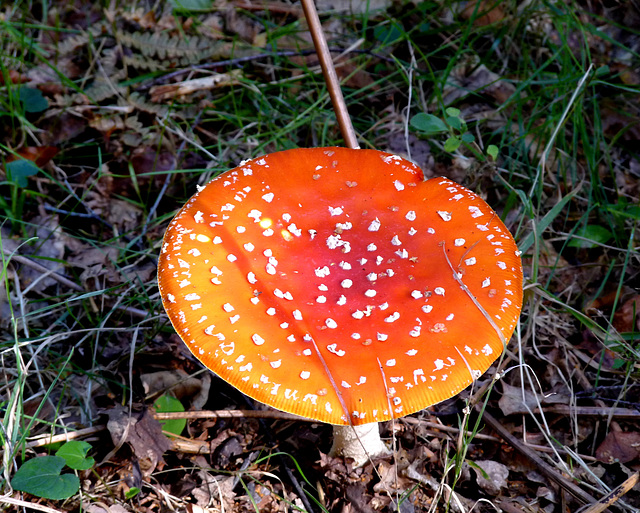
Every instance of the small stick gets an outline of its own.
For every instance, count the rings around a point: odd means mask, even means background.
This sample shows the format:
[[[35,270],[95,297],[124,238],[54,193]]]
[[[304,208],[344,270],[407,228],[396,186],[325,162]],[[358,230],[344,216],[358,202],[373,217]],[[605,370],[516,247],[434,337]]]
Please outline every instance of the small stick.
[[[356,135],[347,108],[340,86],[331,55],[322,28],[317,11],[315,7],[314,0],[301,0],[304,12],[324,76],[332,103],[342,135],[348,148],[355,149],[359,148]]]
[[[582,513],[601,513],[611,506],[636,485],[640,478],[640,473],[636,472],[615,489],[611,491],[608,495],[600,499],[597,503],[593,504],[586,509],[582,510]]]

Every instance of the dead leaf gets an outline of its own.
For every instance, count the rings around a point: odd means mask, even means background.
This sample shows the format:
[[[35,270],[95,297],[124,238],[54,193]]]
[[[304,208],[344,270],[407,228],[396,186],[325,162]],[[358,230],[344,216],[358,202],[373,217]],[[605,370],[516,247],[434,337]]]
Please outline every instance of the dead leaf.
[[[144,476],[149,476],[160,462],[164,463],[162,456],[171,446],[171,442],[162,432],[161,424],[146,410],[140,413],[135,413],[129,416],[128,410],[123,407],[114,407],[108,413],[109,419],[107,423],[107,428],[110,433],[113,443],[117,446],[124,442],[128,443],[137,457]]]
[[[142,374],[140,378],[146,394],[151,395],[167,391],[183,403],[187,402],[194,409],[201,409],[207,401],[211,379],[208,373],[202,374],[201,379],[190,377],[183,369],[177,369],[173,370]]]
[[[640,330],[640,295],[635,295],[625,301],[621,307],[615,312],[613,320],[613,325],[619,333],[626,333]]]
[[[475,471],[478,485],[486,492],[490,495],[495,496],[499,495],[502,488],[508,488],[507,479],[509,475],[509,470],[506,465],[492,460],[478,460],[474,462],[484,472],[482,472],[473,466],[470,467]]]
[[[34,162],[37,166],[41,168],[57,155],[59,150],[53,146],[26,146],[28,147],[23,147],[16,152],[19,157],[14,154],[7,155],[6,162],[10,162],[16,160],[20,157],[27,160]]]
[[[499,406],[502,412],[505,416],[509,414],[527,412],[527,407],[533,411],[538,405],[535,394],[529,390],[524,390],[520,387],[512,386],[503,381],[501,383],[503,392],[501,397],[499,400]]]
[[[596,458],[600,461],[606,463],[615,463],[613,462],[627,463],[637,459],[640,455],[640,432],[631,432],[615,431],[611,430],[605,439],[596,450]]]
[[[501,7],[501,2],[489,1],[483,0],[481,1],[469,1],[461,14],[464,19],[471,19],[475,12],[476,17],[473,21],[473,26],[484,26],[504,20],[505,15]]]

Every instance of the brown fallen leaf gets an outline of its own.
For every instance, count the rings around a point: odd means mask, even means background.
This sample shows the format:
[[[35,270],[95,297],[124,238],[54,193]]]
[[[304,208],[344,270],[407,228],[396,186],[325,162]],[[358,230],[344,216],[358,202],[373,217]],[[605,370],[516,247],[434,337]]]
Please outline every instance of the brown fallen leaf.
[[[133,413],[130,417],[128,410],[123,407],[118,406],[111,409],[108,413],[107,427],[115,447],[128,442],[139,461],[144,476],[149,476],[155,469],[159,463],[164,463],[162,456],[171,446],[171,442],[162,432],[162,425],[147,411]]]
[[[613,321],[613,325],[619,333],[625,333],[640,330],[640,295],[635,295],[627,299],[617,310],[614,315]]]
[[[473,26],[484,26],[501,21],[505,18],[505,14],[501,7],[501,2],[489,1],[484,0],[480,1],[469,1],[461,14],[464,19],[471,19],[475,12],[476,17],[473,21]]]
[[[478,460],[473,463],[482,470],[481,471],[474,466],[470,467],[476,472],[476,479],[478,486],[490,495],[495,496],[499,495],[503,488],[508,488],[507,479],[509,475],[509,470],[506,465],[492,460]]]
[[[606,463],[615,463],[613,462],[627,463],[637,459],[640,455],[640,432],[633,431],[629,432],[617,431],[612,430],[596,450],[596,458],[600,461]]]

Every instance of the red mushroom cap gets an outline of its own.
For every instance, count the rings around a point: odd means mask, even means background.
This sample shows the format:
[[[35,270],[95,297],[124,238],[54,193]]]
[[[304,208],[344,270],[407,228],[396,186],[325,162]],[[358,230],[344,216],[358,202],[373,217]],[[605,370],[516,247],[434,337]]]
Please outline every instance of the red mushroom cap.
[[[522,270],[516,243],[500,219],[480,197],[445,177],[423,181],[423,171],[402,158],[378,151],[335,148],[289,150],[254,159],[216,178],[192,197],[174,218],[165,235],[159,262],[158,278],[162,301],[173,325],[195,356],[214,372],[248,396],[281,410],[333,424],[362,424],[404,416],[455,395],[480,376],[502,352],[515,327],[522,304]]]

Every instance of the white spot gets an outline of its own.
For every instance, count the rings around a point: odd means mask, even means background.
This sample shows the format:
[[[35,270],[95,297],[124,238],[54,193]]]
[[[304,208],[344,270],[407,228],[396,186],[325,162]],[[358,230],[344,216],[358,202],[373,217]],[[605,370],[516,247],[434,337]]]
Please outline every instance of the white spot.
[[[351,336],[351,338],[355,340],[359,340],[361,337],[362,336],[358,333],[352,333]]]
[[[339,263],[339,267],[340,267],[344,270],[348,270],[352,269],[352,266],[348,262],[342,261]]]
[[[263,236],[269,237],[273,235],[274,233],[274,231],[270,228],[268,229],[267,229],[262,232]]]
[[[247,279],[250,284],[254,284],[258,281],[255,274],[253,272],[249,272],[247,275]]]
[[[425,305],[421,307],[422,311],[426,313],[430,313],[432,311],[433,307],[434,306],[429,305]]]
[[[300,378],[305,380],[310,378],[310,372],[308,371],[302,371],[299,376],[300,376]]]
[[[274,360],[276,361],[271,361],[270,364],[272,368],[276,369],[280,367],[282,363],[282,360]]]
[[[487,344],[482,348],[481,352],[486,355],[488,356],[492,354],[493,352],[493,350],[489,344]]]
[[[252,252],[255,248],[255,246],[251,243],[249,242],[244,244],[244,249],[249,252]]]
[[[437,211],[438,215],[446,222],[450,221],[452,216],[451,217],[451,212],[443,211]]]
[[[170,303],[175,303],[175,296],[172,294],[167,294],[167,298]]]
[[[336,329],[338,325],[336,321],[335,320],[331,318],[327,318],[325,322],[325,324],[328,328],[332,329]]]
[[[367,246],[367,251],[371,251],[369,252],[375,251],[377,250],[377,246],[374,244],[372,243]]]
[[[328,287],[324,284],[320,284],[318,287],[319,290],[322,291],[326,291],[324,292],[328,291]]]
[[[338,344],[335,343],[328,345],[327,348],[328,351],[341,357],[345,355],[346,354],[344,350],[338,349],[337,350],[337,345]]]
[[[237,232],[240,233],[244,233],[246,230],[247,229],[243,226],[237,226],[236,229]]]
[[[484,279],[482,283],[482,288],[485,288],[490,286],[490,278],[488,277]]]
[[[238,259],[237,258],[235,255],[231,254],[228,255],[227,256],[227,260],[230,262],[234,262]]]
[[[316,298],[316,302],[321,304],[326,303],[327,299],[325,296],[321,295]]]
[[[318,277],[323,278],[329,275],[330,274],[330,270],[328,266],[323,266],[325,267],[315,269],[315,275]]]
[[[394,183],[395,188],[399,191],[403,190],[405,188],[404,184],[403,184],[398,180],[397,179]]]
[[[442,287],[436,287],[434,291],[436,295],[444,296],[445,294],[445,289]]]
[[[341,207],[333,207],[329,206],[328,208],[331,216],[334,216],[339,215],[343,213],[343,208]]]
[[[474,257],[470,257],[464,261],[466,265],[475,265],[477,262],[476,258]]]
[[[340,306],[342,306],[346,304],[347,300],[346,296],[342,295],[341,295],[337,301],[337,304]]]
[[[370,281],[372,282],[377,280],[377,274],[375,273],[369,273],[366,277],[368,281]]]
[[[196,248],[192,248],[186,253],[195,257],[197,257],[201,255],[200,251]]]
[[[271,193],[271,192],[262,196],[262,199],[267,202],[270,203],[271,203],[274,197],[274,193]]]
[[[374,232],[379,230],[381,223],[378,218],[375,218],[370,224],[368,228],[368,231]]]
[[[385,322],[390,323],[394,322],[400,318],[400,316],[399,312],[394,312],[393,314],[384,319]]]
[[[235,324],[235,322],[236,322],[240,319],[240,315],[235,315],[229,318],[231,324]]]
[[[415,349],[411,349],[404,354],[407,354],[409,356],[414,356],[419,352]]]
[[[254,334],[251,336],[253,343],[259,346],[263,344],[264,344],[265,340],[259,335],[258,334]]]
[[[360,310],[357,310],[351,314],[353,318],[357,319],[361,319],[365,316],[364,312]]]
[[[364,293],[366,297],[372,298],[376,296],[377,292],[375,291],[377,290],[369,289]]]
[[[395,366],[396,364],[396,360],[394,359],[390,359],[386,361],[386,366],[391,367]]]
[[[221,238],[222,237],[217,236],[213,238],[213,243],[217,245],[217,244],[221,244],[223,242]]]
[[[471,217],[474,218],[480,217],[484,215],[480,209],[476,206],[469,206],[468,208],[471,213]]]
[[[272,307],[271,307],[266,310],[267,315],[272,316],[276,314],[276,309]]]
[[[190,293],[186,295],[185,294],[184,298],[186,301],[190,301],[199,300],[200,298],[200,296],[196,293]]]
[[[294,310],[292,314],[295,320],[301,321],[303,318],[301,313],[300,310]]]
[[[200,211],[198,211],[194,216],[194,220],[196,223],[200,223],[204,222],[203,219],[203,213]]]
[[[443,367],[444,369],[444,364],[443,360],[439,359],[437,359],[434,361],[435,369],[433,370],[441,370]]]
[[[346,279],[341,282],[341,286],[344,288],[349,288],[353,285],[353,281],[349,279]]]
[[[500,269],[505,270],[507,267],[505,263],[501,261],[499,261],[498,260],[497,265]]]
[[[397,246],[398,246],[402,244],[397,235],[396,235],[392,238],[391,243],[392,245]]]
[[[451,313],[445,318],[445,320],[450,321],[454,319],[454,315],[455,314]]]
[[[377,340],[382,341],[386,341],[388,339],[388,335],[386,334],[381,333],[377,333]]]
[[[415,338],[419,336],[421,331],[421,328],[418,326],[416,326],[409,332],[410,336]]]
[[[459,238],[454,240],[454,244],[456,247],[463,246],[465,243],[466,242],[464,238]]]
[[[412,226],[408,232],[409,235],[412,236],[416,234],[417,232],[417,230],[413,227]]]
[[[412,297],[415,299],[419,299],[423,297],[424,295],[423,293],[418,290],[413,290],[411,293],[411,297]]]
[[[225,303],[223,306],[224,311],[228,313],[234,311],[234,307],[229,303]]]

